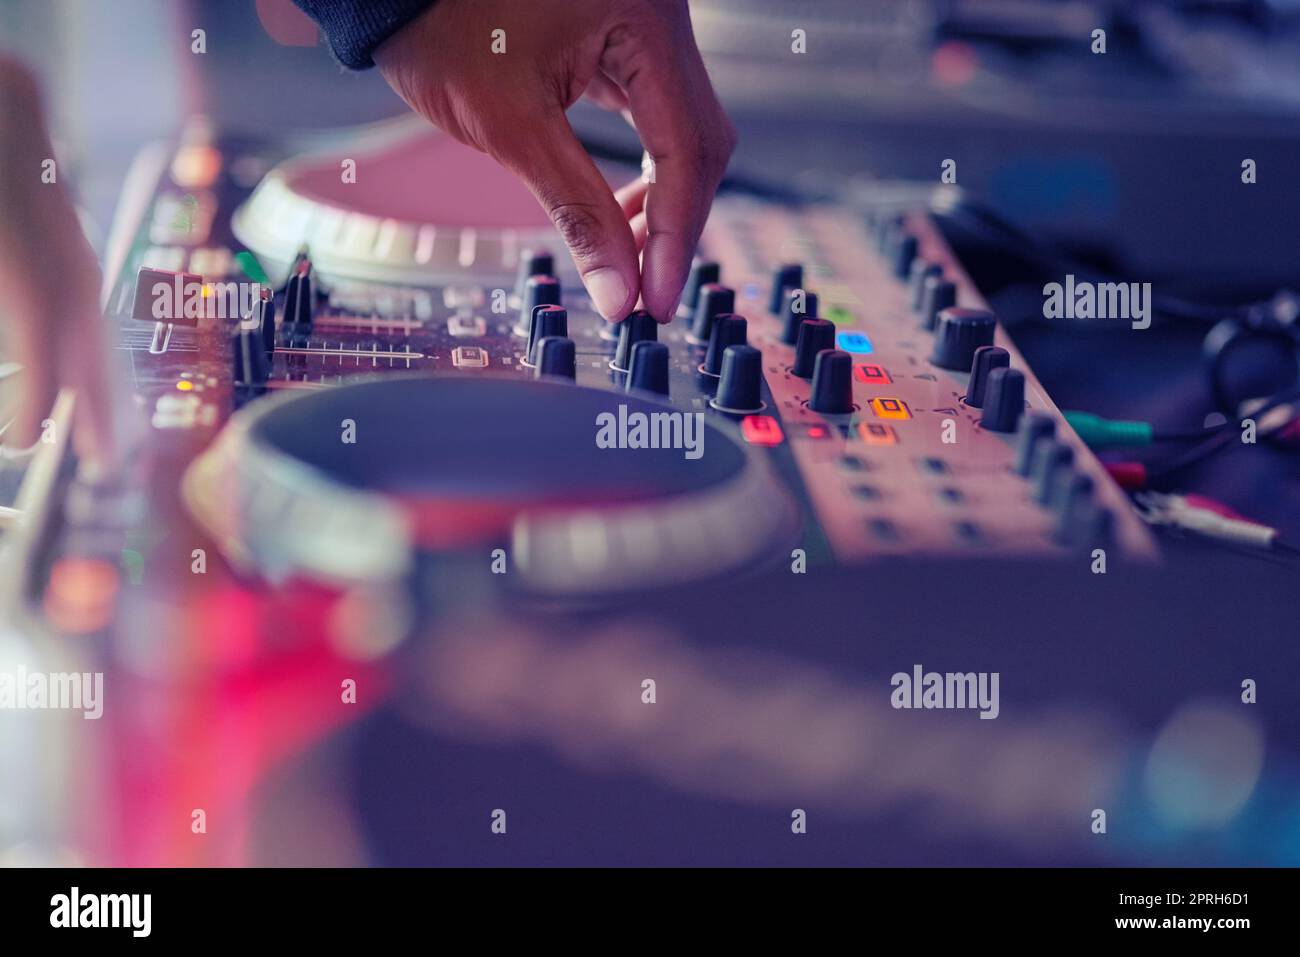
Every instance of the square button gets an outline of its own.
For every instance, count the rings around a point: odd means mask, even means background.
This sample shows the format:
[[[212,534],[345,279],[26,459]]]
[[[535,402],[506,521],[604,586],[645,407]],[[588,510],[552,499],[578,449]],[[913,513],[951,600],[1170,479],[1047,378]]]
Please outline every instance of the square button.
[[[457,315],[448,319],[448,331],[453,337],[464,338],[471,337],[475,338],[484,336],[486,332],[486,324],[483,318],[471,315]]]
[[[912,416],[910,410],[905,402],[899,399],[890,397],[875,397],[870,400],[870,405],[875,415],[880,418],[899,420],[909,420]]]
[[[840,350],[854,354],[869,354],[873,352],[874,348],[870,340],[864,333],[857,331],[842,331],[836,334],[837,345]]]
[[[744,417],[741,422],[742,436],[751,444],[769,447],[779,445],[784,438],[780,424],[774,417],[765,415],[750,415]]]
[[[489,356],[486,350],[475,346],[461,346],[453,349],[452,354],[453,365],[458,368],[485,368],[489,362]]]
[[[858,426],[859,436],[869,445],[895,445],[898,441],[897,434],[893,427],[871,422],[860,422]]]
[[[888,372],[881,366],[873,364],[861,364],[853,366],[853,376],[858,381],[870,385],[878,385],[891,383],[892,379]]]

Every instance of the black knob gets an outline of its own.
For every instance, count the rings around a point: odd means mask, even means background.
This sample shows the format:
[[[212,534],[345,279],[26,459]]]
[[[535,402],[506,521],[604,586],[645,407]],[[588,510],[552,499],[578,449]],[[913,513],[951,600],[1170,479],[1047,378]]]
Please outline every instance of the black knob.
[[[542,305],[560,305],[562,300],[561,282],[554,275],[532,275],[525,280],[519,315],[515,327],[516,334],[527,335],[530,327],[533,310]]]
[[[982,310],[957,307],[951,307],[941,311],[931,361],[937,366],[950,370],[967,371],[971,368],[975,350],[981,346],[993,344],[996,320],[992,313]]]
[[[624,372],[629,371],[632,348],[638,343],[644,341],[657,341],[657,323],[650,313],[639,310],[632,313],[618,324],[618,338],[614,359],[612,365],[615,370]]]
[[[1054,438],[1055,422],[1049,415],[1039,412],[1031,412],[1022,417],[1018,431],[1016,451],[1013,467],[1015,473],[1027,477],[1031,470],[1034,455],[1039,443]]]
[[[720,266],[716,261],[697,259],[693,261],[683,293],[680,308],[685,314],[694,316],[698,303],[701,291],[706,285],[720,283]],[[707,339],[707,334],[700,338]]]
[[[544,305],[534,308],[530,324],[528,346],[525,364],[535,365],[537,361],[536,344],[540,339],[548,337],[568,337],[567,318],[567,311],[564,307],[553,305]]]
[[[798,288],[787,290],[782,307],[781,315],[783,324],[782,341],[792,346],[797,343],[800,324],[806,319],[818,318],[818,298],[815,293]]]
[[[942,277],[942,268],[938,265],[917,257],[912,262],[908,285],[908,296],[909,308],[914,311],[920,308],[923,298],[925,281],[931,277]]]
[[[909,234],[904,234],[899,236],[896,242],[890,250],[890,265],[893,273],[897,278],[907,280],[910,274],[912,261],[917,256],[918,244],[916,237]]]
[[[714,320],[718,315],[733,313],[735,306],[735,295],[733,290],[720,284],[712,283],[704,285],[699,293],[689,338],[698,343],[707,343],[710,337]]]
[[[942,311],[956,305],[956,288],[953,283],[939,276],[933,276],[924,280],[921,302],[917,312],[919,326],[927,330],[932,330],[936,327],[939,315]]]
[[[1032,484],[1033,498],[1041,504],[1045,504],[1051,487],[1056,478],[1056,472],[1061,469],[1069,469],[1073,466],[1074,454],[1071,447],[1055,439],[1044,439],[1036,445],[1031,461],[1029,478]]]
[[[1069,469],[1057,469],[1053,476],[1049,487],[1046,505],[1059,516],[1063,526],[1068,514],[1077,508],[1078,504],[1092,495],[1094,488],[1093,478],[1070,467]]]
[[[992,346],[981,346],[975,350],[971,367],[965,403],[975,408],[983,408],[989,374],[996,369],[1009,367],[1010,361],[1009,353],[1000,347]]]
[[[250,326],[240,327],[232,336],[232,355],[233,375],[236,383],[244,388],[260,391],[269,378],[270,366],[260,328]]]
[[[777,315],[783,304],[786,291],[792,288],[802,287],[804,273],[802,264],[788,263],[780,266],[775,270],[768,306],[770,312]]]
[[[723,355],[728,346],[747,344],[747,321],[743,317],[733,314],[724,314],[715,318],[712,332],[704,363],[701,369],[704,373],[715,377],[720,375]]]
[[[1079,549],[1108,548],[1114,536],[1114,514],[1089,496],[1077,501],[1062,518],[1057,537],[1066,544]]]
[[[807,379],[814,375],[818,354],[824,350],[835,349],[835,326],[831,321],[820,319],[805,319],[800,323],[795,353],[795,362],[791,369],[793,375]]]
[[[652,340],[645,340],[635,343],[631,351],[630,370],[625,387],[630,390],[638,390],[665,395],[669,394],[669,350],[667,345]]]
[[[817,354],[813,376],[809,408],[823,414],[847,414],[853,412],[852,391],[852,357],[846,352],[833,349],[826,349]]]
[[[989,374],[981,421],[982,427],[995,432],[1010,433],[1015,431],[1024,408],[1025,377],[1020,370],[1008,368],[995,368]]]
[[[536,275],[554,275],[554,259],[551,253],[543,249],[529,249],[523,251],[520,255],[515,286],[515,295],[522,301],[525,295],[527,279]]]
[[[760,410],[763,405],[761,398],[762,374],[762,353],[750,345],[733,345],[724,350],[720,381],[716,396],[711,405],[723,411],[737,413],[748,413]]]
[[[572,339],[565,337],[544,337],[536,342],[536,360],[535,373],[536,377],[547,376],[562,376],[571,379],[576,378],[576,346]]]
[[[314,312],[312,269],[310,261],[299,257],[286,287],[285,295],[284,324],[293,327],[292,332],[296,335],[307,335],[311,332]]]

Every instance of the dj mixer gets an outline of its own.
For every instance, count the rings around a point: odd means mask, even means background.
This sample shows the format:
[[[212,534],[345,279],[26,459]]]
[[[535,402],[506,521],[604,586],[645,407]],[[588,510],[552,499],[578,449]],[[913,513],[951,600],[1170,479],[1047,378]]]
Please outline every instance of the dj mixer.
[[[725,190],[716,200],[675,321],[665,326],[638,312],[613,325],[596,314],[552,227],[528,193],[486,158],[434,133],[399,125],[308,153],[218,138],[200,124],[175,149],[148,151],[136,164],[114,228],[105,301],[148,429],[132,462],[137,501],[115,538],[77,533],[76,516],[54,508],[38,582],[60,561],[150,538],[149,528],[193,528],[240,571],[274,582],[297,577],[337,584],[406,581],[423,555],[502,560],[510,588],[535,595],[589,598],[758,570],[902,556],[1033,556],[1057,562],[1092,561],[1097,548],[1140,562],[1155,558],[1154,543],[1123,495],[1062,417],[927,216],[917,190],[874,203],[789,205]],[[641,415],[641,439],[627,431]]]

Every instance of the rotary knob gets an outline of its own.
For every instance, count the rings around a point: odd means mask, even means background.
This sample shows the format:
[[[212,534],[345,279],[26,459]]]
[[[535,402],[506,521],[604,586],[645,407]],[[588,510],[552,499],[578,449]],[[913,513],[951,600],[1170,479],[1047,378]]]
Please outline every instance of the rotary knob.
[[[936,327],[939,314],[956,304],[956,286],[941,276],[932,276],[924,279],[920,303],[917,310],[918,323],[923,329],[932,330]]]
[[[971,369],[975,352],[979,347],[993,344],[996,320],[992,313],[982,310],[957,307],[949,307],[940,313],[931,361],[940,368],[965,372]]]
[[[665,395],[669,395],[669,350],[667,345],[656,341],[644,340],[636,343],[632,348],[629,373],[626,385],[627,390],[637,390]]]
[[[720,264],[710,260],[697,259],[693,261],[683,293],[679,311],[689,316],[694,316],[697,308],[700,295],[705,286],[720,283]],[[708,339],[707,334],[701,338]]]
[[[814,375],[816,359],[821,351],[835,349],[835,325],[828,320],[818,319],[805,319],[800,323],[795,353],[795,361],[791,369],[792,374],[801,378],[809,379]]]
[[[760,350],[748,345],[733,345],[725,348],[718,391],[710,405],[721,411],[738,414],[755,413],[764,407],[761,399],[762,383],[762,356]]]
[[[782,342],[793,346],[797,343],[800,325],[804,320],[817,318],[819,305],[816,293],[798,288],[787,290],[783,304],[781,315],[783,325]]]
[[[813,376],[809,407],[812,411],[832,415],[847,414],[853,412],[852,391],[852,357],[846,352],[828,348],[817,354]]]
[[[768,305],[769,311],[774,314],[778,314],[783,304],[787,290],[801,287],[803,283],[804,272],[802,264],[792,263],[787,263],[781,265],[775,270]]]
[[[711,283],[704,286],[699,290],[689,339],[698,344],[706,344],[710,338],[714,321],[718,315],[733,313],[735,306],[735,291],[721,284]]]
[[[528,336],[534,309],[544,305],[560,305],[562,300],[562,292],[560,280],[552,275],[534,275],[527,278],[524,285],[519,314],[514,330],[518,335]]]
[[[637,343],[645,341],[657,341],[657,331],[658,325],[654,318],[647,311],[639,310],[632,313],[618,325],[618,339],[614,358],[610,365],[617,371],[626,372],[630,370],[630,365],[632,349]]]
[[[544,337],[568,337],[567,323],[568,313],[564,307],[553,305],[544,305],[535,307],[530,325],[527,354],[524,361],[524,365],[535,365],[537,361],[536,345]]]
[[[1024,408],[1025,377],[1018,369],[1004,368],[994,368],[989,374],[980,426],[991,431],[1009,433],[1015,431]]]
[[[576,346],[573,340],[567,337],[550,336],[539,339],[536,345],[536,354],[535,377],[560,376],[572,380],[576,378]]]
[[[705,360],[699,371],[714,377],[720,376],[723,356],[727,348],[734,345],[747,345],[747,322],[745,318],[732,314],[718,316],[715,320]]]

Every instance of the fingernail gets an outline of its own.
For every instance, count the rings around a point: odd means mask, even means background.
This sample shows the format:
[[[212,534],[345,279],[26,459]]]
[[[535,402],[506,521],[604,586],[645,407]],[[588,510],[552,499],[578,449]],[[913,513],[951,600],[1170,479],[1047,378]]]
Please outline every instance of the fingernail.
[[[607,320],[615,320],[623,318],[619,313],[627,300],[629,291],[626,283],[618,271],[612,268],[605,267],[590,272],[584,278],[584,284],[598,312]]]

